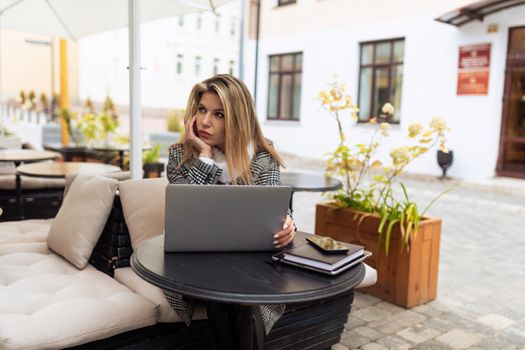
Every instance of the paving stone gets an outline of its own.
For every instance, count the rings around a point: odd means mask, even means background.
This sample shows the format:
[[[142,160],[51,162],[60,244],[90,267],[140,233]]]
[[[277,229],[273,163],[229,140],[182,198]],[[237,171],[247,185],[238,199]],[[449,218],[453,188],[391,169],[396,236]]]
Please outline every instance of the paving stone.
[[[358,310],[378,303],[382,300],[378,298],[367,294],[357,292],[354,298],[353,304],[352,307],[354,310]]]
[[[509,343],[521,346],[525,346],[525,331],[513,327],[509,327],[504,330],[500,333],[501,338],[509,342]]]
[[[496,314],[492,313],[483,316],[477,319],[477,322],[495,329],[503,329],[515,323],[516,322],[512,320],[503,316]]]
[[[392,334],[397,332],[401,330],[406,327],[399,324],[400,323],[393,322],[389,319],[382,319],[369,323],[368,326],[385,334]]]
[[[415,346],[415,349],[422,350],[454,350],[453,348],[445,344],[434,339],[433,339],[422,343]]]
[[[395,335],[389,335],[379,339],[375,341],[389,349],[394,350],[400,350],[411,349],[412,345],[401,338]]]
[[[371,340],[375,340],[385,335],[382,332],[378,331],[366,326],[362,326],[355,329],[356,332],[361,335]]]
[[[382,302],[377,303],[376,306],[392,313],[393,314],[399,313],[406,310],[406,309],[396,305],[390,303],[385,301],[380,301]]]
[[[443,319],[442,319],[438,317],[434,318],[428,319],[421,323],[420,324],[425,326],[436,330],[442,332],[440,333],[444,333],[457,327],[457,325],[449,320]]]
[[[357,317],[367,322],[370,322],[375,321],[379,319],[384,319],[389,317],[392,315],[391,312],[385,310],[376,306],[369,306],[358,310],[354,312],[352,312],[353,316]]]
[[[393,322],[397,323],[401,326],[404,327],[408,327],[414,324],[419,323],[420,323],[426,320],[426,317],[422,315],[415,312],[408,310],[406,310],[401,312],[390,317],[390,321]]]
[[[342,345],[346,346],[350,349],[355,349],[360,347],[361,346],[370,342],[370,339],[367,338],[361,335],[354,331],[347,331],[342,334],[340,342]]]
[[[465,349],[474,345],[478,343],[482,339],[477,336],[459,329],[454,329],[436,338],[436,340],[441,342],[449,346],[454,349]]]
[[[366,324],[367,323],[363,320],[354,316],[353,313],[352,311],[348,317],[347,323],[345,325],[345,329],[349,329],[350,330],[355,329]]]
[[[500,336],[492,337],[480,340],[477,344],[472,347],[469,347],[468,350],[496,350],[494,349],[501,350],[517,350],[518,346],[513,344],[509,344],[507,340],[500,337]]]
[[[413,311],[424,315],[428,317],[436,317],[441,315],[444,311],[435,306],[431,303],[427,303],[429,304],[420,305],[411,309],[411,311]]]
[[[338,343],[340,344],[333,345],[331,348],[331,350],[348,350],[350,349],[346,346],[343,346],[345,345]]]
[[[388,348],[383,345],[376,343],[370,343],[364,345],[359,349],[364,350],[389,350]]]
[[[410,327],[404,329],[396,333],[399,336],[409,341],[414,344],[418,344],[441,335],[442,333],[436,330],[417,324]]]

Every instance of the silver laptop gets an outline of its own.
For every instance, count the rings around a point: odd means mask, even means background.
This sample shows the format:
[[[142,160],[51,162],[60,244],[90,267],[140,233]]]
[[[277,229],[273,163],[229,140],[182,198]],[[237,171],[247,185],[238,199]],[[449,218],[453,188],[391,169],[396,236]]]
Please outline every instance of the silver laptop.
[[[274,233],[281,230],[289,206],[292,189],[288,186],[248,186],[226,185],[201,185],[169,184],[166,189],[165,236],[165,252],[269,251],[274,250],[273,237]]]

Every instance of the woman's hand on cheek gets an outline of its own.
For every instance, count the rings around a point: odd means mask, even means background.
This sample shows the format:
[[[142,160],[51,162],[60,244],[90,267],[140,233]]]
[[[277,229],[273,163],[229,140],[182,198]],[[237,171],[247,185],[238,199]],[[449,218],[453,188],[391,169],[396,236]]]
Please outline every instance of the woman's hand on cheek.
[[[288,214],[283,225],[283,229],[275,234],[273,243],[276,248],[281,248],[286,246],[293,241],[295,234],[295,230],[296,228],[292,218]]]
[[[206,143],[195,134],[196,116],[195,116],[186,123],[185,128],[186,134],[188,139],[198,151],[200,156],[210,158],[212,157],[212,147]]]

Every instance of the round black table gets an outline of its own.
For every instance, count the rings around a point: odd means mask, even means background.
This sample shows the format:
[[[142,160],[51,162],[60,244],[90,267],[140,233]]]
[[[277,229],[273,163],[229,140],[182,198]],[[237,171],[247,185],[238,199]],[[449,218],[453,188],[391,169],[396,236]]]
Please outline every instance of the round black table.
[[[282,185],[291,186],[292,188],[292,195],[290,199],[290,208],[293,212],[293,197],[294,193],[299,191],[310,192],[323,192],[334,191],[342,188],[342,182],[336,178],[314,173],[300,172],[281,172],[280,176]]]
[[[253,331],[253,324],[248,321],[252,318],[250,305],[271,304],[287,304],[314,301],[342,294],[351,290],[361,282],[365,274],[365,269],[362,263],[336,276],[326,276],[318,273],[273,262],[271,258],[272,252],[220,253],[164,253],[164,236],[160,235],[145,242],[131,257],[131,268],[143,279],[161,288],[196,299],[238,304],[246,307],[241,307],[241,316],[247,320],[240,331],[244,349],[249,349],[253,345],[251,335]],[[298,231],[293,244],[301,244],[305,242],[305,235]]]
[[[124,156],[125,152],[129,152],[130,150],[130,145],[128,144],[119,144],[117,145],[100,145],[92,147],[92,149],[96,151],[107,152],[117,152],[118,154],[118,164],[123,170],[124,168]],[[151,149],[151,146],[147,145],[143,145],[142,147],[142,151]]]

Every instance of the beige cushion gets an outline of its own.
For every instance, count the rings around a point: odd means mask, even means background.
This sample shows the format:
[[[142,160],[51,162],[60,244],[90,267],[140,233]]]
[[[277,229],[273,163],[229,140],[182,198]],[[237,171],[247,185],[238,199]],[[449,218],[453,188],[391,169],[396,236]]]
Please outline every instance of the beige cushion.
[[[61,349],[105,338],[131,330],[156,324],[158,316],[158,309],[156,305],[142,296],[136,294],[112,278],[88,265],[83,270],[79,270],[55,253],[41,254],[33,253],[16,253],[0,256],[0,349]]]
[[[363,279],[360,283],[356,288],[360,288],[367,287],[373,285],[377,282],[377,272],[376,270],[365,263],[364,262],[365,270],[365,275]]]
[[[118,171],[120,172],[107,173],[99,174],[99,176],[115,179],[119,181],[129,180],[131,178],[130,176],[130,172],[128,171]],[[78,175],[79,174],[73,173],[71,174],[66,174],[65,179],[64,197],[66,196],[73,181]]]
[[[68,195],[64,200],[50,229],[47,241],[49,248],[61,255],[78,268],[84,268],[101,234],[110,212],[118,184],[117,180],[91,175],[78,175],[72,184]]]
[[[125,220],[129,230],[133,250],[137,250],[143,242],[164,232],[165,194],[165,189],[168,183],[167,178],[151,178],[147,179],[131,180],[120,183],[119,189]]]
[[[158,322],[184,322],[171,306],[168,301],[161,288],[157,287],[141,278],[129,267],[126,268],[120,268],[115,270],[114,275],[115,279],[136,293],[146,298],[154,303],[159,309],[160,313]],[[192,320],[199,320],[208,318],[205,305],[201,303],[196,303]]]

